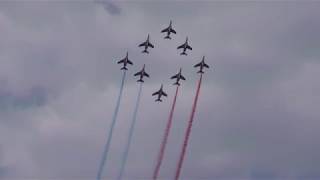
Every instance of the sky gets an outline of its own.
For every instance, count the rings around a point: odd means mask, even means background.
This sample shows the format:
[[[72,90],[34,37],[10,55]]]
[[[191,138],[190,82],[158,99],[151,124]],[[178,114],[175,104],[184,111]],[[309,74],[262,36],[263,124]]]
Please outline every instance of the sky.
[[[98,166],[117,97],[122,73],[116,62],[124,57],[127,50],[134,65],[129,69],[108,162],[105,168],[106,179],[114,179],[119,172],[121,155],[124,147],[139,87],[133,75],[145,64],[150,77],[144,84],[135,132],[124,177],[128,179],[150,179],[173,98],[175,88],[169,78],[181,67],[187,80],[182,83],[173,120],[173,125],[160,174],[161,179],[168,180],[173,178],[198,79],[197,70],[192,67],[205,55],[207,64],[212,67],[205,72],[191,136],[181,176],[184,180],[213,179],[239,179],[243,180],[288,179],[300,180],[320,178],[320,111],[320,84],[318,78],[320,74],[320,2],[314,1],[139,1],[71,1],[19,0],[19,1],[0,1],[0,179],[57,179],[61,180],[80,179],[94,179]],[[162,82],[168,95],[162,103],[155,103],[151,94],[158,89]],[[193,49],[188,56],[180,56],[176,47],[184,42],[187,35]],[[177,33],[172,40],[164,40],[160,31],[168,26],[170,19]],[[155,47],[147,56],[137,45],[146,39],[148,33]]]

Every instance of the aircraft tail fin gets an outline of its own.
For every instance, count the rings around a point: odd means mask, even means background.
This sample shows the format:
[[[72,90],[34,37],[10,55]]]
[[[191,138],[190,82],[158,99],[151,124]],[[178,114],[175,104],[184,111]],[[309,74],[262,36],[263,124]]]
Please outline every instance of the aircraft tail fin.
[[[187,56],[187,53],[185,51],[180,54],[181,55],[183,55]]]
[[[165,39],[170,39],[172,38],[168,35],[163,38]]]
[[[172,85],[176,85],[180,86],[180,83],[178,82],[176,82]]]
[[[159,98],[159,99],[154,100],[157,102],[161,102],[163,101]]]
[[[140,79],[138,80],[136,81],[138,82],[144,82],[144,80]]]
[[[122,70],[128,70],[125,66],[120,69]]]
[[[148,54],[149,53],[147,49],[146,49],[141,52],[143,53],[147,53]]]
[[[200,70],[196,73],[200,73],[202,74],[205,73],[201,70]]]

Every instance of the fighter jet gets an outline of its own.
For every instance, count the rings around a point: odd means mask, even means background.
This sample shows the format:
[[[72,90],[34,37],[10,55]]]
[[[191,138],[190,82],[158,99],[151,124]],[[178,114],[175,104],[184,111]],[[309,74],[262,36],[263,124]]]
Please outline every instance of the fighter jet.
[[[148,49],[148,47],[154,48],[154,45],[150,43],[150,39],[149,41],[150,38],[148,33],[148,35],[147,40],[139,45],[139,47],[143,47],[144,45],[144,51],[143,49],[142,53],[149,53],[147,49]]]
[[[139,74],[140,78],[139,80],[136,81],[139,82],[144,82],[143,77],[145,76],[149,78],[149,73],[148,75],[145,71],[145,65],[144,63],[142,70],[138,72],[135,74],[134,75],[134,76],[138,76]]]
[[[204,62],[205,58],[205,56],[203,56],[202,61],[199,63],[193,66],[196,68],[196,67],[200,67],[200,70],[196,73],[204,73],[203,68],[206,67],[204,68],[209,68],[209,66]]]
[[[192,48],[188,43],[188,37],[186,37],[186,42],[183,44],[177,47],[177,49],[181,49],[182,47],[183,51],[180,55],[187,55],[186,51],[187,49],[192,50]]]
[[[170,78],[172,79],[176,79],[176,82],[172,85],[176,85],[180,86],[180,82],[179,84],[180,79],[185,80],[186,80],[184,76],[181,74],[182,68],[180,68],[179,73],[178,73]]]
[[[133,63],[129,60],[128,55],[128,51],[126,54],[126,57],[123,59],[117,62],[119,64],[123,63],[123,68],[122,66],[121,70],[128,70],[126,66],[127,66],[127,64],[133,65]]]
[[[167,96],[167,95],[163,90],[163,85],[162,83],[160,89],[156,92],[151,95],[153,96],[158,95],[158,98],[154,101],[158,102],[162,102],[161,97],[162,96],[168,97]]]
[[[170,20],[169,28],[168,26],[167,28],[162,30],[161,33],[162,33],[166,32],[167,34],[168,35],[163,38],[165,39],[171,39],[170,34],[172,33],[176,34],[176,32],[172,27],[172,20]]]

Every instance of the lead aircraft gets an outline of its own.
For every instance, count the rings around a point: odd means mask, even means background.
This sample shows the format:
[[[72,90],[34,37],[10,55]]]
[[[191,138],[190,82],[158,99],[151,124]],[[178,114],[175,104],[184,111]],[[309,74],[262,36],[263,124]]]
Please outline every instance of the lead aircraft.
[[[171,39],[170,34],[172,33],[176,34],[176,32],[172,27],[172,20],[170,20],[170,22],[169,27],[166,28],[161,31],[161,33],[165,33],[166,31],[167,35],[163,38],[166,39]]]

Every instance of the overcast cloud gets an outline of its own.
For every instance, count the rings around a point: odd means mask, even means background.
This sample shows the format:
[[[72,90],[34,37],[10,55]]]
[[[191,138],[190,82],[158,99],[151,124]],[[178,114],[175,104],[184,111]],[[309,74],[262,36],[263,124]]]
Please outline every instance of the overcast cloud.
[[[32,1],[0,2],[0,179],[94,179],[114,108],[122,72],[116,61],[123,58],[127,50],[134,66],[129,69],[119,116],[105,173],[109,179],[115,178],[119,171],[121,154],[125,143],[138,86],[132,75],[144,65],[151,76],[144,85],[138,120],[125,174],[126,179],[150,179],[175,89],[169,77],[175,74],[181,66],[188,81],[183,82],[178,100],[168,146],[160,175],[164,179],[172,179],[191,107],[198,77],[193,66],[205,54],[207,63],[212,67],[205,73],[191,138],[182,172],[181,179],[304,179],[320,179],[320,111],[320,60],[320,3],[315,1],[257,2],[250,1],[220,2],[151,2],[93,1],[68,1],[50,2]],[[163,83],[169,96],[162,104],[155,103],[151,95]],[[176,47],[184,41],[187,35],[194,50],[187,56],[180,56]],[[147,56],[136,46],[144,40],[148,33],[155,46]],[[170,18],[177,33],[171,41],[163,39],[164,35],[159,32],[168,25]]]

